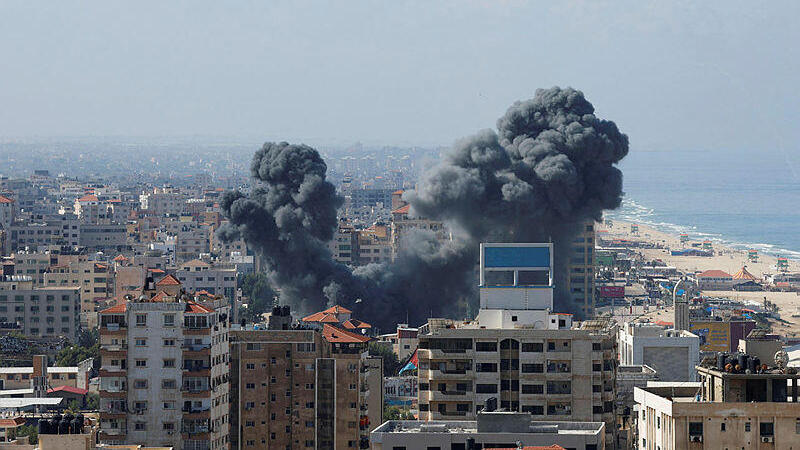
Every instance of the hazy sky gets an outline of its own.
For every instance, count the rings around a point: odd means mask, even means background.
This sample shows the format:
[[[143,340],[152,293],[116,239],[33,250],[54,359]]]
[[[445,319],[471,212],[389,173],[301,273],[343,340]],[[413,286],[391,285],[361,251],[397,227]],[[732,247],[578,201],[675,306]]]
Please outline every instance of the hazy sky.
[[[0,0],[0,139],[27,136],[160,136],[209,135],[314,142],[404,144],[448,144],[454,139],[491,126],[513,101],[531,97],[536,87],[570,86],[583,90],[601,116],[615,121],[630,136],[633,149],[729,149],[797,153],[800,148],[800,93],[797,81],[800,70],[800,1],[779,2],[663,2],[369,1],[153,1],[42,2]]]

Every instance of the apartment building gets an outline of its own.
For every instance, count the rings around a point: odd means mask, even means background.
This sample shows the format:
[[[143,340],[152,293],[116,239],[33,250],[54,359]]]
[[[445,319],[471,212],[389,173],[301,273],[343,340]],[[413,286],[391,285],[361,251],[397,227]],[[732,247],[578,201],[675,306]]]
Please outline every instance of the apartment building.
[[[645,365],[657,371],[659,381],[695,381],[696,375],[695,367],[699,363],[700,339],[697,335],[685,330],[666,329],[665,327],[649,323],[625,323],[618,331],[618,346],[620,354],[620,365],[635,366]]]
[[[477,414],[491,397],[499,400],[499,406],[505,410],[530,413],[531,420],[605,422],[606,444],[615,449],[616,331],[607,321],[593,320],[573,325],[571,314],[553,313],[552,244],[482,244],[480,271],[480,310],[476,320],[460,322],[444,319],[431,319],[419,329],[419,420],[476,420]]]
[[[41,286],[45,284],[44,281],[45,274],[50,266],[58,263],[58,255],[47,252],[32,252],[23,250],[15,252],[12,256],[11,260],[14,266],[14,274],[26,276],[31,278],[35,286]]]
[[[226,301],[204,306],[186,299],[183,289],[174,277],[168,276],[168,282],[154,283],[152,279],[147,279],[142,296],[100,312],[101,367],[100,372],[100,442],[108,444],[136,444],[173,447],[177,450],[208,450],[228,448],[229,356],[228,334],[230,325],[230,307]]]
[[[567,290],[575,306],[581,310],[584,317],[592,317],[595,307],[595,258],[594,254],[595,242],[594,222],[587,222],[581,226],[581,231],[575,238],[573,242],[573,252],[568,263]]]
[[[175,241],[175,261],[179,264],[199,257],[201,253],[210,253],[210,231],[209,227],[190,223],[181,225],[176,234]]]
[[[205,291],[212,295],[221,295],[231,301],[235,300],[237,285],[236,268],[223,268],[206,262],[199,259],[192,259],[192,260],[182,263],[175,272],[175,276],[181,283],[188,292],[194,292]]]
[[[7,196],[0,195],[0,228],[4,229],[8,229],[8,228],[14,220],[16,209],[15,201]]]
[[[327,449],[369,448],[369,432],[381,423],[383,404],[382,358],[368,356],[367,346],[370,338],[330,325],[325,325],[320,329],[301,329],[239,330],[231,332],[231,431],[231,449],[291,449],[304,448]],[[270,317],[277,321],[281,317]]]
[[[84,223],[80,225],[80,245],[89,249],[102,250],[119,250],[127,246],[127,229],[125,224],[102,224]]]
[[[187,194],[181,193],[177,188],[154,188],[152,192],[145,193],[140,196],[140,207],[143,213],[154,216],[161,217],[169,215],[180,215],[186,208],[185,203],[188,198]]]
[[[73,247],[80,245],[80,232],[79,221],[73,216],[53,214],[55,215],[38,216],[27,221],[18,221],[11,224],[8,230],[8,249],[13,252],[24,249],[35,250],[40,247],[45,247],[55,245]]]
[[[69,263],[50,266],[44,278],[44,284],[48,287],[79,287],[80,291],[81,311],[81,324],[90,328],[94,328],[98,325],[96,316],[98,301],[114,296],[114,273],[109,268],[108,263],[104,263],[92,261],[74,261]]]
[[[78,287],[34,287],[30,279],[20,279],[16,277],[10,280],[6,278],[0,279],[0,323],[6,323],[17,324],[21,333],[29,337],[40,338],[53,338],[64,337],[72,341],[76,339],[80,323],[80,292]]]
[[[788,450],[797,447],[800,442],[800,403],[797,398],[800,375],[779,367],[760,368],[748,355],[733,356],[718,354],[716,363],[696,367],[701,383],[658,383],[654,386],[634,388],[634,397],[638,405],[638,448],[649,450],[706,449],[775,449]]]
[[[357,242],[358,254],[358,264],[363,264],[389,262],[392,258],[392,247],[389,240],[389,227],[383,224],[379,223],[371,226],[366,229],[358,231],[358,238]]]

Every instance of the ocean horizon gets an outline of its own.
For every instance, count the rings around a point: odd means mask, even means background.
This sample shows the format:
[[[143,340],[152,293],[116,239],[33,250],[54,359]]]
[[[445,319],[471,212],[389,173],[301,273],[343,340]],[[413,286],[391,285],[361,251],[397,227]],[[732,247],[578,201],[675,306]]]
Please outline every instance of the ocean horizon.
[[[616,210],[606,211],[606,218],[640,223],[671,234],[687,233],[693,239],[706,239],[740,249],[756,248],[760,253],[800,260],[800,169],[790,156],[781,151],[767,152],[682,151],[638,152],[632,151],[620,165],[624,175],[623,188],[625,195],[622,206]]]

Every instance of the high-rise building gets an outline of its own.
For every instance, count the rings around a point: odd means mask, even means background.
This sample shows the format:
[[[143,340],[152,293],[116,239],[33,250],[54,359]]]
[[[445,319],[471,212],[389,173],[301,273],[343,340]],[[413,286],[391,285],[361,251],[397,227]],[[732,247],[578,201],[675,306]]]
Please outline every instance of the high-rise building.
[[[208,450],[228,448],[229,345],[230,303],[223,299],[209,306],[188,300],[179,282],[169,275],[157,283],[149,278],[141,296],[100,312],[101,367],[100,372],[100,441],[109,444],[131,444],[171,446],[178,450]]]
[[[585,318],[592,317],[595,307],[595,259],[594,255],[595,237],[594,222],[590,221],[582,225],[581,232],[575,237],[572,248],[573,252],[569,259],[567,279],[567,290],[576,310],[581,310]]]
[[[289,312],[279,312],[270,317],[270,330],[239,330],[231,332],[231,449],[288,449],[307,448],[324,449],[369,448],[369,432],[381,423],[383,398],[382,358],[368,356],[367,346],[370,338],[329,324],[307,329],[284,326],[291,322],[291,318],[276,326]]]
[[[419,329],[419,420],[475,420],[487,401],[494,398],[503,410],[530,413],[531,420],[605,422],[607,445],[614,449],[615,415],[616,332],[606,321],[592,320],[573,326],[572,315],[553,312],[552,244],[482,244],[480,267],[480,311],[476,320],[460,322],[442,319],[432,319]]]

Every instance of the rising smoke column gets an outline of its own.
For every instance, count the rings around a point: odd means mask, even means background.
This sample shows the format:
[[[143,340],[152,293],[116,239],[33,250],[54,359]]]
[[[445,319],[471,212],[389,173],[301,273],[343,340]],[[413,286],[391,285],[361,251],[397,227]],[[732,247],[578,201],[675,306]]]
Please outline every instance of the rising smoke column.
[[[617,208],[621,202],[622,174],[615,166],[628,152],[628,139],[612,122],[596,118],[593,107],[579,90],[555,88],[537,91],[533,99],[513,104],[497,124],[498,132],[486,130],[457,142],[441,163],[424,174],[416,190],[405,193],[413,214],[444,221],[455,234],[454,240],[442,243],[426,232],[409,233],[395,263],[370,265],[351,270],[333,261],[326,245],[336,229],[336,209],[342,204],[333,186],[325,180],[326,166],[317,152],[309,147],[268,143],[254,156],[252,175],[265,185],[246,197],[236,192],[226,195],[222,207],[231,224],[220,232],[225,239],[240,235],[265,258],[273,284],[281,290],[281,299],[304,311],[314,311],[334,301],[350,308],[363,319],[387,328],[408,316],[411,323],[419,323],[432,316],[456,317],[466,311],[465,304],[475,307],[477,295],[477,251],[479,242],[555,242],[556,286],[563,287],[573,238],[586,219],[599,219],[603,210]],[[556,309],[577,312],[570,302],[560,302]],[[556,299],[569,298],[562,292]]]
[[[344,201],[336,193],[333,185],[325,179],[327,167],[319,153],[310,146],[281,143],[267,143],[254,155],[251,167],[251,175],[260,183],[248,197],[239,192],[227,192],[221,202],[222,209],[229,222],[219,230],[219,238],[229,241],[241,236],[266,263],[268,276],[274,287],[280,288],[282,299],[298,309],[309,311],[318,307],[325,291],[335,295],[336,285],[331,282],[351,278],[349,269],[333,260],[326,244],[332,239],[337,226],[337,211]]]

